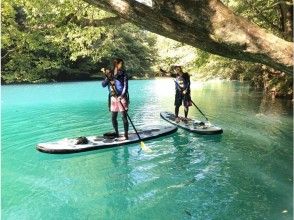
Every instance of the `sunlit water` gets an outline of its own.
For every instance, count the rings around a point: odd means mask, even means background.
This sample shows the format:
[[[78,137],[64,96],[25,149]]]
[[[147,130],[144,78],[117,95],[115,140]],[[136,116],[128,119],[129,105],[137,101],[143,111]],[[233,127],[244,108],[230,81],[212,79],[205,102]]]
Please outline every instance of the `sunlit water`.
[[[138,153],[139,144],[132,144],[127,146],[81,153],[64,155],[45,154],[35,150],[36,143],[71,137],[101,134],[112,129],[107,104],[107,90],[102,88],[99,82],[63,83],[58,84],[34,85],[2,86],[2,219],[8,220],[29,219],[199,219],[292,219],[293,148],[292,117],[292,101],[264,99],[261,92],[250,91],[249,85],[232,82],[193,83],[191,96],[212,122],[222,127],[225,132],[220,136],[200,136],[180,129],[174,134],[146,142],[152,153]],[[143,81],[130,81],[131,109],[129,113],[136,125],[165,124],[159,115],[160,111],[173,110],[174,86],[172,80],[145,80]],[[190,115],[196,118],[202,117],[195,108],[191,108]]]

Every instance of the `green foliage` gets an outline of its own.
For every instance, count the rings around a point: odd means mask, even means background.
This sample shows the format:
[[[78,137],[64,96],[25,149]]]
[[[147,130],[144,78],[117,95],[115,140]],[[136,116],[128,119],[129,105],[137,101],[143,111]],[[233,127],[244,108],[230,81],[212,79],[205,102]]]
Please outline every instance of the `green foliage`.
[[[159,70],[169,71],[172,65],[178,64],[183,66],[185,71],[189,72],[194,79],[209,79],[216,78],[236,80],[250,80],[253,86],[277,91],[282,94],[292,94],[292,77],[283,75],[278,77],[272,71],[260,65],[216,56],[189,46],[143,30],[128,23],[118,25],[94,27],[90,26],[82,27],[70,19],[72,15],[78,20],[82,18],[90,20],[101,19],[115,16],[112,14],[98,9],[80,0],[55,0],[49,1],[29,0],[3,0],[1,4],[2,33],[1,37],[2,43],[1,49],[2,55],[2,82],[8,83],[39,82],[78,80],[97,78],[101,67],[111,67],[112,58],[119,57],[124,59],[128,73],[133,76],[146,77],[161,74]],[[278,9],[279,0],[264,1],[260,0],[222,0],[227,5],[236,13],[247,18],[262,27],[282,37],[280,19],[281,15]]]
[[[281,96],[291,96],[293,93],[292,87],[293,77],[279,73],[260,64],[251,63],[243,61],[235,60],[209,54],[205,52],[197,51],[197,57],[195,57],[195,68],[193,73],[194,79],[210,79],[215,78],[235,80],[247,80],[251,82],[252,86],[269,91],[274,90]],[[245,17],[251,21],[281,37],[285,37],[281,31],[281,27],[280,18],[281,16],[278,5],[281,2],[277,0],[262,1],[264,0],[223,0],[223,3],[232,9],[237,14]]]
[[[1,50],[2,54],[2,79],[5,83],[38,82],[59,81],[81,79],[90,79],[97,76],[100,69],[106,65],[110,66],[110,61],[115,57],[121,57],[125,60],[127,69],[130,74],[142,75],[146,72],[150,72],[152,64],[156,55],[156,49],[153,48],[155,44],[153,37],[144,31],[130,24],[125,24],[120,26],[90,27],[82,27],[72,22],[67,21],[68,15],[73,14],[78,18],[95,19],[102,19],[113,15],[93,7],[81,1],[54,0],[49,2],[32,0],[33,1],[5,0],[2,3],[2,46]]]
[[[279,6],[278,4],[282,1],[278,0],[266,0],[268,1],[260,0],[223,0],[224,3],[229,7],[237,14],[247,18],[248,19],[252,22],[268,30],[281,37],[283,37],[281,30],[280,17]]]
[[[259,72],[260,65],[253,65],[250,63],[244,61],[234,60],[227,59],[219,56],[213,55],[209,55],[209,57],[208,58],[205,54],[206,59],[203,65],[199,66],[198,70],[198,74],[195,75],[195,78],[200,79],[207,79],[205,80],[216,78],[224,79],[237,80],[249,80],[252,76],[258,72]]]
[[[194,62],[197,55],[198,50],[195,48],[176,41],[157,35],[153,34],[156,39],[156,48],[158,48],[158,57],[153,67],[154,71],[159,71],[157,70],[162,69],[166,71],[169,71],[171,66],[176,64],[185,67],[185,71],[191,71],[194,67]]]

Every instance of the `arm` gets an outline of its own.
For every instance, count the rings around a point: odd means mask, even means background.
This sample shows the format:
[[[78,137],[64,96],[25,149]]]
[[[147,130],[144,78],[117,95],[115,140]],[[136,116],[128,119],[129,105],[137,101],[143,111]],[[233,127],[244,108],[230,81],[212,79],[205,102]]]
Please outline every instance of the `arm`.
[[[122,91],[121,96],[125,96],[126,93],[128,88],[128,78],[126,74],[124,76],[124,86]]]
[[[190,77],[188,74],[187,80],[186,84],[187,82],[186,87],[185,89],[186,93],[190,93]]]
[[[175,80],[174,78],[175,85],[175,89],[181,91],[182,91],[182,90],[179,84],[177,76]]]
[[[102,86],[105,87],[109,84],[109,81],[106,77],[102,82]]]
[[[188,84],[187,91],[189,95],[191,90],[190,87],[191,84],[190,79],[190,75],[188,78]]]
[[[106,68],[101,68],[101,70],[105,75],[106,77],[105,78],[102,82],[102,86],[105,87],[109,85],[109,80],[108,80],[110,76],[109,77],[110,71],[110,70]]]
[[[172,73],[170,74],[168,75],[173,78],[177,78],[177,74]]]
[[[185,84],[184,82],[184,89],[183,87],[184,93],[190,93],[190,75],[188,73],[184,73],[183,77],[184,75],[184,80]]]

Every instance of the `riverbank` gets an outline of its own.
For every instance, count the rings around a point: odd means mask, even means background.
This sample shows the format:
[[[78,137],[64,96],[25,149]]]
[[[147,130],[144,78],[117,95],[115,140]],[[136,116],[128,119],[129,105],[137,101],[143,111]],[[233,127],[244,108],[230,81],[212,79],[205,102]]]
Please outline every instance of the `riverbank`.
[[[217,77],[219,78],[197,78],[192,76],[191,79],[191,83],[196,82],[194,83],[201,82],[207,82],[212,80],[221,81],[231,81],[244,82],[249,83],[252,88],[258,91],[263,91],[265,96],[270,96],[273,98],[275,98],[291,100],[293,99],[293,94],[292,85],[291,81],[288,85],[281,84],[281,83],[276,86],[275,86],[270,82],[264,80],[264,77],[257,77],[251,80],[237,79],[239,80],[233,79],[224,79]],[[54,80],[50,81],[45,81],[39,82],[40,81],[32,82],[15,82],[9,83],[1,82],[1,85],[38,85],[47,84],[62,83],[95,81],[103,80],[104,78],[100,76],[96,77],[90,78],[89,79],[79,80],[74,80],[76,79],[70,80],[58,81]],[[146,75],[144,76],[132,76],[131,75],[130,80],[145,80],[149,79],[149,80],[153,79],[157,80],[158,79],[167,79],[172,77],[166,76],[152,76]]]
[[[75,82],[80,82],[95,81],[104,80],[104,77],[98,76],[97,77],[93,77],[84,79],[80,79],[64,80],[59,80],[61,81],[55,80],[39,80],[30,82],[26,81],[20,82],[6,82],[2,80],[1,83],[1,85],[34,85],[34,84],[38,85],[47,84],[58,83]],[[164,77],[146,76],[141,77],[139,76],[132,76],[128,78],[131,80],[143,80],[150,79],[163,78],[167,78],[169,77]]]

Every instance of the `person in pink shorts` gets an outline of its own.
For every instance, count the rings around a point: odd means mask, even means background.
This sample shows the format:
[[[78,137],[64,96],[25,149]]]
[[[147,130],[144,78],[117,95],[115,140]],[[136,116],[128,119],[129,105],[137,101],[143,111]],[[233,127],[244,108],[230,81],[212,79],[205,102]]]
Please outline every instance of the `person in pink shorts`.
[[[123,60],[118,58],[113,60],[113,69],[109,71],[106,71],[107,76],[102,82],[102,86],[104,87],[108,86],[109,92],[109,97],[108,101],[109,109],[112,113],[112,123],[117,137],[119,137],[118,125],[117,118],[118,112],[121,112],[124,128],[124,135],[123,139],[128,139],[128,128],[129,128],[127,116],[127,112],[129,103],[128,84],[128,76],[123,68],[124,64]]]

